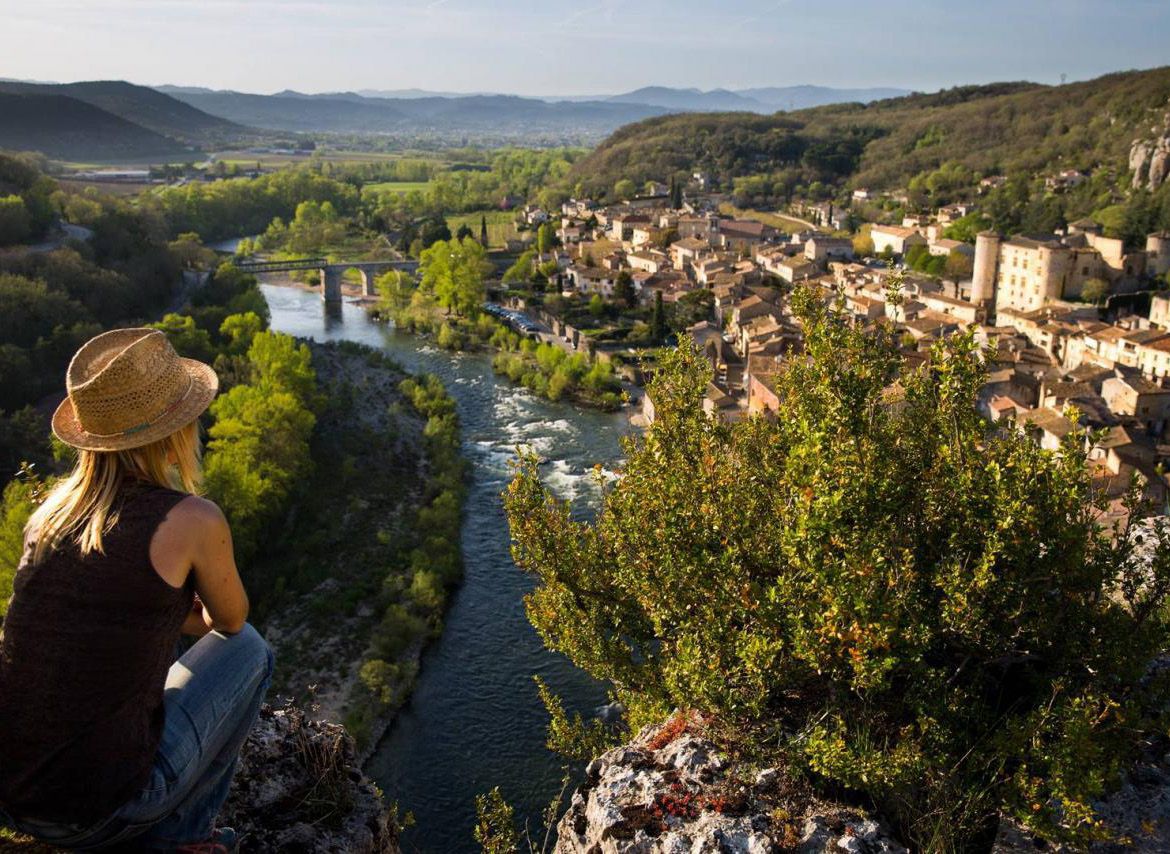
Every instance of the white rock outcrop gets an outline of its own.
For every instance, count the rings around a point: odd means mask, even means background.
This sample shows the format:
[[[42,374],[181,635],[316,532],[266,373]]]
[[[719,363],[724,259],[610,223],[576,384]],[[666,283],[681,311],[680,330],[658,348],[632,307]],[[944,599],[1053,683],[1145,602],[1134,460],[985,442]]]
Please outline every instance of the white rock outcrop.
[[[672,724],[644,729],[630,744],[609,751],[589,764],[585,782],[579,787],[558,826],[556,854],[697,854],[704,851],[725,854],[768,854],[779,851],[893,854],[907,851],[878,822],[858,810],[815,801],[804,791],[794,797],[781,771],[767,768],[743,780],[712,743],[686,730],[672,737]]]
[[[1134,189],[1145,188],[1152,192],[1158,189],[1170,176],[1170,112],[1163,117],[1161,126],[1152,128],[1150,137],[1133,140],[1130,148],[1128,166],[1132,174],[1131,184]]]

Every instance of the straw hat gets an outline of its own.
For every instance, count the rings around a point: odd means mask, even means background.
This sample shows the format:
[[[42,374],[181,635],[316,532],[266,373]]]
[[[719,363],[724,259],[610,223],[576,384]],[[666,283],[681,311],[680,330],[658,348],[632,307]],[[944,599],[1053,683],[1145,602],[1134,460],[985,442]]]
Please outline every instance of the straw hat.
[[[54,434],[64,442],[81,450],[116,451],[144,446],[167,436],[190,423],[206,409],[218,390],[218,379],[213,369],[202,362],[179,357],[163,332],[145,327],[113,330],[94,337],[78,350],[67,369],[67,397],[58,407],[51,421]]]

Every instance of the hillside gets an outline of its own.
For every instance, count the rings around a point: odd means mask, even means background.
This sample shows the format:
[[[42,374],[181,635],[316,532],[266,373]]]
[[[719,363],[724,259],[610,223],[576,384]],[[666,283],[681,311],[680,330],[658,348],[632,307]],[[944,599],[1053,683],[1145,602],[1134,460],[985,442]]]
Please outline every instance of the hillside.
[[[38,151],[50,157],[69,160],[108,161],[189,155],[189,149],[177,141],[128,121],[83,101],[62,95],[0,93],[0,149]]]
[[[207,114],[180,100],[148,87],[134,85],[123,81],[87,81],[67,84],[43,84],[19,82],[0,82],[0,92],[31,95],[62,95],[77,99],[158,134],[170,137],[190,145],[213,145],[237,138],[247,130],[220,117]]]
[[[841,104],[766,116],[741,114],[677,115],[650,119],[620,129],[572,169],[569,187],[579,182],[587,193],[604,193],[623,177],[638,183],[703,170],[726,188],[737,176],[764,175],[778,186],[777,196],[818,181],[833,187],[904,188],[912,178],[953,163],[974,174],[1030,173],[1059,168],[1093,169],[1101,166],[1124,173],[1131,140],[1149,133],[1151,125],[1159,121],[1170,97],[1170,67],[1145,71],[1112,74],[1090,81],[1052,87],[1025,83],[1006,83],[953,89],[929,95],[913,95],[865,104]]]

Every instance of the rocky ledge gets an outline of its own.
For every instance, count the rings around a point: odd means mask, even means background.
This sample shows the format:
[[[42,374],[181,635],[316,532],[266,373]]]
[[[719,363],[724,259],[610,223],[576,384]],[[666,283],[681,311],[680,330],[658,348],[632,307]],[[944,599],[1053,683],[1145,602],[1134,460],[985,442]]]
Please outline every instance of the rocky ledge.
[[[662,727],[647,727],[630,744],[614,749],[593,760],[558,827],[557,854],[682,854],[686,852],[719,852],[723,854],[769,854],[774,851],[899,853],[906,851],[878,821],[858,810],[818,800],[804,784],[788,778],[781,769],[764,769],[745,779],[734,765],[721,756],[714,744],[691,731],[694,722],[678,715]]]
[[[677,715],[662,726],[645,728],[634,740],[593,760],[558,827],[557,854],[689,854],[702,851],[723,854],[770,854],[783,851],[875,854],[907,850],[878,819],[857,808],[820,799],[801,781],[787,776],[782,769],[751,770],[723,756],[712,742],[704,738],[700,721]],[[1114,792],[1094,806],[1115,841],[1094,844],[1090,850],[1096,854],[1170,852],[1170,741],[1151,744]],[[1043,850],[1059,854],[1070,854],[1077,849],[1044,843],[1009,821],[1003,821],[992,849],[995,854],[1021,854]]]
[[[398,854],[396,817],[385,805],[380,791],[362,772],[356,761],[353,741],[342,726],[309,718],[300,708],[290,705],[277,709],[266,706],[243,748],[229,799],[219,817],[219,824],[233,827],[241,836],[241,851],[261,853],[339,852],[358,854]]]

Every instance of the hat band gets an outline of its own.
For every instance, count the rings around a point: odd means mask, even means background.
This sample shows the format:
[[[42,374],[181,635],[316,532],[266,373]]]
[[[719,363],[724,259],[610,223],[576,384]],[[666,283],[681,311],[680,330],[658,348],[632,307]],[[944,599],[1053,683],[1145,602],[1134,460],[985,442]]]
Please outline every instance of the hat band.
[[[114,433],[96,433],[86,430],[90,437],[101,439],[111,439],[131,436],[144,431],[176,411],[187,398],[194,387],[194,378],[189,374],[187,374],[188,384],[183,393],[163,410],[148,420]]]

